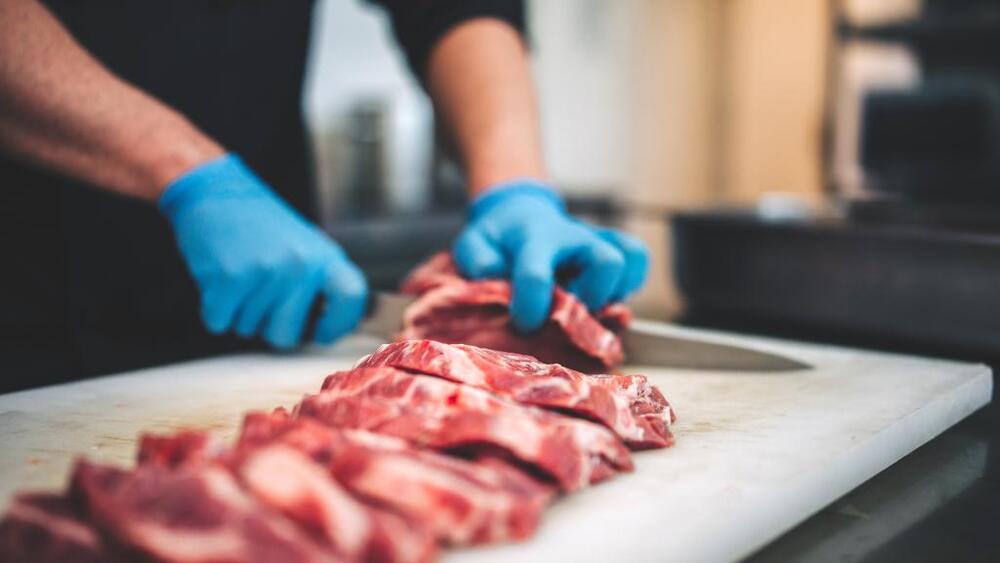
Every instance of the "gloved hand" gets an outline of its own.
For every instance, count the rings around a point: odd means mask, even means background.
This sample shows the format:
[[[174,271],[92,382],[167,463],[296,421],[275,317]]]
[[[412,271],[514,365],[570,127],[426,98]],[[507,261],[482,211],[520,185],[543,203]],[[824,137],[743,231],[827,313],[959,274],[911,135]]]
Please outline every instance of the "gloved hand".
[[[159,206],[173,227],[180,250],[200,290],[203,321],[212,333],[221,333],[232,330],[243,337],[261,336],[277,348],[286,349],[299,345],[312,303],[319,297],[325,298],[325,308],[317,322],[314,338],[317,342],[328,343],[352,330],[363,316],[367,298],[367,285],[363,275],[338,245],[294,210],[274,193],[236,155],[228,155],[202,165],[183,175],[167,188],[159,200]]]
[[[578,296],[590,310],[597,310],[609,302],[623,300],[643,285],[648,267],[648,253],[642,241],[618,231],[590,226],[569,216],[561,199],[553,190],[536,181],[516,181],[488,189],[471,203],[469,222],[454,244],[453,255],[461,272],[471,279],[509,277],[513,285],[511,312],[515,326],[524,331],[532,331],[542,326],[548,316],[557,272],[569,268],[579,273],[567,284],[567,289]]]

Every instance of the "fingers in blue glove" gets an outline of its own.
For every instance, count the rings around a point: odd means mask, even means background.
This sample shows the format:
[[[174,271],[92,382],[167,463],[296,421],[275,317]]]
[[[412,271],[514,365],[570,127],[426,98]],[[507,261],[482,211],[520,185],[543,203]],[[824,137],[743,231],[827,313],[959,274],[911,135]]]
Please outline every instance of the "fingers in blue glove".
[[[281,298],[291,292],[297,280],[293,273],[287,269],[273,268],[265,275],[263,280],[256,290],[252,292],[238,312],[235,328],[235,333],[244,338],[250,338],[258,334],[263,328],[268,313],[274,309]]]
[[[303,272],[285,294],[280,298],[276,307],[272,310],[263,334],[266,340],[278,349],[290,349],[299,344],[304,331],[310,308],[325,280],[323,268],[313,266]]]
[[[329,269],[320,292],[325,301],[324,309],[316,325],[314,336],[314,341],[321,344],[329,344],[355,329],[364,315],[367,304],[368,289],[366,281],[361,271],[352,264],[348,263],[336,269]]]
[[[453,256],[460,271],[467,277],[471,279],[496,278],[505,276],[507,272],[507,262],[500,249],[490,242],[483,232],[479,229],[472,227],[464,230],[456,240],[453,246]]]
[[[529,332],[539,329],[547,320],[552,300],[552,295],[555,283],[555,266],[556,250],[548,245],[540,242],[522,246],[515,258],[512,275],[513,294],[510,309],[514,324],[521,331]]]
[[[252,291],[257,280],[254,276],[247,274],[242,274],[232,277],[220,277],[207,281],[202,292],[202,315],[204,323],[209,331],[216,334],[221,334],[229,330],[235,320],[238,309],[248,294]]]
[[[569,283],[567,289],[578,296],[588,309],[595,311],[605,306],[612,297],[624,274],[625,258],[622,252],[615,246],[595,236],[581,247],[573,250],[570,262],[580,268],[580,273],[573,281]]]
[[[648,250],[645,244],[637,238],[626,233],[612,229],[602,228],[596,230],[601,238],[614,245],[623,253],[625,260],[624,272],[617,287],[612,296],[612,301],[623,301],[642,287],[648,274],[650,258]]]

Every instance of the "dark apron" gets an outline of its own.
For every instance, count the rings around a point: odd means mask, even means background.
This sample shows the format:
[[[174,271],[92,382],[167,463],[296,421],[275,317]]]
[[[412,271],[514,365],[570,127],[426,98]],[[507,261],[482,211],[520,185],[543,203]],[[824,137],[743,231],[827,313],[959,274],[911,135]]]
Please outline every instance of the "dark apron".
[[[180,257],[167,223],[150,203],[119,197],[0,157],[0,391],[16,389],[259,346],[230,336],[219,337],[208,334],[200,321],[198,292]],[[312,9],[311,1],[265,0],[51,0],[46,2],[77,39],[112,71],[185,114],[206,133],[240,155],[259,174],[306,216],[315,216],[306,140],[301,117],[301,93]]]

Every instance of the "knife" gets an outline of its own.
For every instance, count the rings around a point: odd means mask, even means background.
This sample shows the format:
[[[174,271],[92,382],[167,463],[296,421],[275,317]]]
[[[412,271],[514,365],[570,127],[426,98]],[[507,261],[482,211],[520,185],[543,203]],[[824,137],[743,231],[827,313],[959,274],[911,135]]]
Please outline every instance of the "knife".
[[[663,334],[650,327],[632,326],[619,334],[622,340],[626,364],[701,370],[740,371],[789,371],[811,369],[810,365],[784,356],[743,347]]]
[[[661,334],[650,327],[632,326],[621,333],[627,364],[690,369],[756,371],[782,371],[810,369],[809,365],[783,356],[742,347]],[[414,296],[376,291],[371,293],[367,317],[358,328],[360,332],[389,340],[393,339],[400,331],[404,312],[415,300]]]

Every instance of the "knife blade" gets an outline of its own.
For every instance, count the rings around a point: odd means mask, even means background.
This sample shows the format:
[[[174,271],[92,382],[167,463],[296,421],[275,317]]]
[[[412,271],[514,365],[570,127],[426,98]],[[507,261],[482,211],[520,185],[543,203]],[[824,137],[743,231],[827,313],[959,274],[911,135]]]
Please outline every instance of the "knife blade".
[[[625,352],[626,363],[675,368],[756,371],[782,371],[810,369],[810,365],[775,354],[735,346],[662,334],[654,330],[640,326],[634,326],[625,330],[621,335]],[[374,290],[370,295],[367,314],[359,328],[359,332],[388,340],[394,339],[401,329],[404,312],[416,300],[415,296]]]
[[[784,356],[743,347],[663,334],[647,327],[632,326],[621,333],[626,363],[630,364],[689,369],[732,371],[787,371],[811,369],[810,365]]]

